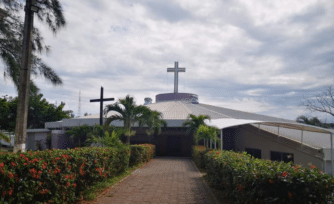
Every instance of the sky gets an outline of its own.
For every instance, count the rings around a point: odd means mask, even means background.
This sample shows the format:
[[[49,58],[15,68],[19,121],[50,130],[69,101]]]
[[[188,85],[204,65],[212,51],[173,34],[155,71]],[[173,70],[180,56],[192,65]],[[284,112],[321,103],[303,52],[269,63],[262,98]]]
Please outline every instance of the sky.
[[[66,103],[65,110],[73,110],[75,115],[79,116],[79,90],[81,94],[81,117],[84,113],[95,114],[99,113],[99,103],[89,103],[90,99],[100,98],[100,87],[104,86],[104,97],[119,99],[129,94],[135,98],[137,105],[144,104],[144,97],[151,97],[155,103],[155,95],[162,93],[171,93],[174,89],[174,73],[167,73],[167,68],[174,66],[174,62],[179,62],[179,67],[185,67],[187,72],[179,74],[179,93],[196,93],[201,103],[293,120],[301,115],[316,116],[323,120],[334,121],[332,116],[309,111],[301,105],[303,101],[314,98],[332,84],[334,77],[334,0],[273,0],[269,1],[229,0],[76,0],[67,1],[60,0],[67,23],[66,27],[54,35],[45,24],[40,23],[35,17],[35,26],[40,29],[46,44],[51,46],[51,54],[41,56],[45,63],[52,67],[63,80],[63,86],[53,86],[41,76],[32,78],[48,102],[58,104],[62,101]],[[18,96],[13,83],[1,75],[0,86],[0,95]],[[0,60],[0,72],[4,69]],[[115,102],[105,102],[110,105]]]

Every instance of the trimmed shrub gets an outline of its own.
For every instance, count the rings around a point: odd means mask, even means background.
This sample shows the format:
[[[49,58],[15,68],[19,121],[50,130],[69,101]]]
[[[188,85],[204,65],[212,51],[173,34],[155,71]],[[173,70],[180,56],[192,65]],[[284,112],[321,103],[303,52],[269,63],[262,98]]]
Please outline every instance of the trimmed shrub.
[[[203,169],[205,168],[205,164],[204,155],[210,150],[204,146],[193,146],[193,151],[192,156],[195,163],[199,168]]]
[[[0,154],[0,193],[2,202],[15,203],[36,203],[40,202],[45,203],[72,203],[81,199],[83,191],[88,189],[95,182],[103,180],[107,177],[112,177],[125,170],[129,164],[130,152],[130,147],[116,148],[80,148],[65,150],[51,150],[11,154]]]
[[[151,144],[140,144],[136,145],[130,145],[131,153],[130,157],[129,166],[131,167],[143,162],[146,162],[153,158],[155,153],[155,146]]]
[[[257,159],[249,155],[245,152],[241,153],[237,153],[232,151],[225,151],[211,150],[204,155],[205,166],[206,166],[208,182],[212,184],[216,189],[222,190],[237,203],[248,204],[252,203],[303,204],[307,203],[314,204],[326,203],[332,199],[332,194],[334,191],[334,177],[327,174],[323,173],[314,166],[307,168],[298,166],[291,163],[277,162],[261,159]]]

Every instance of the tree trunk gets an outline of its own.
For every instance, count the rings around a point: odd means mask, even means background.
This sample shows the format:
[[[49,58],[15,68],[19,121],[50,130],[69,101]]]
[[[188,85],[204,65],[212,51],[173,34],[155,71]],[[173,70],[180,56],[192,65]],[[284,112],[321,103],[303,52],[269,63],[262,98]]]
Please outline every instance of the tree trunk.
[[[130,136],[127,136],[127,144],[130,145]]]
[[[29,93],[30,74],[31,62],[32,35],[33,21],[33,13],[31,9],[32,0],[26,0],[25,13],[25,18],[23,40],[23,49],[21,65],[19,86],[18,99],[17,118],[15,132],[15,136],[14,153],[20,150],[24,152],[26,148],[27,120],[28,113]]]

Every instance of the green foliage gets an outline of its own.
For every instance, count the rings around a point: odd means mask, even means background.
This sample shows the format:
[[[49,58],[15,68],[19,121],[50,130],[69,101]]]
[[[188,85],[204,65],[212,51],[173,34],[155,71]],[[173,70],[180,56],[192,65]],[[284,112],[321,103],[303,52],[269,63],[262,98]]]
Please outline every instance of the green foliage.
[[[196,116],[192,114],[189,114],[186,121],[182,124],[183,127],[187,127],[187,134],[195,134],[200,125],[205,125],[204,120],[207,119],[211,119],[210,116],[206,115],[202,115]]]
[[[206,167],[205,164],[204,156],[209,150],[209,149],[203,146],[194,146],[193,148],[192,157],[195,163],[199,168],[204,169]]]
[[[98,143],[102,145],[104,147],[118,147],[124,145],[119,138],[120,137],[114,129],[111,133],[110,135],[107,130],[102,137],[94,137],[96,136],[92,135],[92,140],[94,143]]]
[[[96,125],[91,128],[91,130],[86,130],[86,132],[87,138],[85,142],[85,146],[89,146],[93,143],[97,143],[106,145],[107,146],[115,146],[122,145],[120,140],[119,139],[121,136],[125,134],[125,132],[124,128],[120,127],[116,127],[111,125],[109,126],[105,125],[101,125],[95,124]],[[105,141],[107,140],[111,142],[109,142]],[[108,135],[107,139],[106,135]]]
[[[0,139],[4,140],[5,142],[10,143],[11,141],[10,137],[5,134],[1,132],[0,133]]]
[[[200,125],[197,130],[196,133],[196,144],[199,140],[204,139],[209,140],[213,140],[215,143],[219,138],[217,136],[217,128],[213,127],[211,127],[204,125]]]
[[[151,136],[155,131],[158,135],[161,134],[162,129],[160,128],[165,127],[167,127],[167,123],[166,121],[162,119],[162,113],[157,111],[153,111],[149,109],[148,108],[144,114],[144,117],[141,119],[139,121],[140,126],[145,125],[149,126],[148,127],[148,129],[146,132],[148,136]]]
[[[0,1],[0,3],[8,15],[0,21],[0,57],[4,65],[4,76],[10,78],[18,89],[22,50],[22,43],[23,29],[24,25],[22,20],[25,19],[20,15],[24,14],[24,6],[20,0],[3,0],[5,1]],[[50,82],[54,85],[61,85],[62,81],[58,75],[54,72],[52,68],[45,64],[39,56],[43,52],[49,52],[50,46],[44,44],[43,39],[38,29],[34,28],[33,30],[32,45],[31,75],[36,75],[34,76],[42,75]],[[37,5],[41,8],[37,14],[38,19],[47,24],[54,33],[66,24],[61,5],[58,0],[46,0],[42,1],[36,1]],[[30,82],[30,94],[36,94],[39,90],[32,80]]]
[[[311,117],[309,118],[303,115],[300,115],[302,116],[297,117],[296,121],[300,123],[304,123],[304,124],[316,126],[326,128],[330,128],[332,125],[333,124],[323,123],[316,117]]]
[[[330,197],[334,191],[333,177],[320,171],[314,166],[310,168],[304,168],[297,165],[295,167],[292,163],[274,162],[268,160],[256,159],[245,152],[241,153],[230,151],[223,151],[211,150],[204,155],[204,160],[207,173],[207,178],[210,184],[219,190],[222,190],[237,203],[243,204],[256,203],[298,204],[311,203],[327,203],[327,200],[333,199]],[[205,148],[194,147],[194,151],[198,151]],[[200,155],[200,153],[194,153],[194,155]]]
[[[131,152],[129,164],[130,167],[135,166],[143,162],[146,162],[153,158],[155,154],[155,146],[151,144],[141,144],[137,145],[130,145]]]
[[[135,131],[131,131],[131,127],[135,122],[139,122],[141,120],[146,116],[145,114],[149,109],[145,106],[142,105],[138,106],[135,103],[134,98],[128,95],[123,99],[119,99],[115,104],[107,105],[104,111],[105,115],[106,114],[110,111],[115,111],[119,113],[119,115],[114,115],[108,118],[107,119],[105,123],[108,126],[111,122],[116,120],[123,121],[124,124],[125,134],[127,137],[127,143],[130,144],[130,137],[134,135],[135,135]]]
[[[2,202],[15,203],[43,203],[52,201],[54,203],[73,203],[83,199],[83,193],[89,191],[92,186],[99,182],[105,181],[108,178],[112,178],[126,171],[129,165],[130,155],[130,146],[122,146],[117,148],[111,147],[99,148],[95,147],[70,149],[66,150],[51,150],[20,153],[0,154],[0,193]],[[139,154],[140,159],[132,158],[133,160],[143,162],[147,161],[153,157],[154,153],[154,145],[142,144],[140,148],[146,149]]]
[[[56,121],[61,120],[65,118],[69,118],[69,115],[63,109],[66,103],[62,103],[58,106],[56,106],[47,102],[46,99],[43,99],[43,94],[36,95],[30,95],[29,98],[28,113],[28,117],[27,128],[33,129],[34,128],[45,128],[45,122]],[[0,98],[0,129],[8,131],[14,131],[16,122],[17,112],[18,98],[16,97],[14,98],[5,96],[2,98]]]
[[[80,126],[73,127],[69,130],[67,130],[65,134],[70,137],[73,142],[75,139],[78,140],[76,144],[75,145],[79,147],[81,147],[85,146],[85,141],[88,135],[92,132],[93,128],[91,126],[87,125],[84,125]]]

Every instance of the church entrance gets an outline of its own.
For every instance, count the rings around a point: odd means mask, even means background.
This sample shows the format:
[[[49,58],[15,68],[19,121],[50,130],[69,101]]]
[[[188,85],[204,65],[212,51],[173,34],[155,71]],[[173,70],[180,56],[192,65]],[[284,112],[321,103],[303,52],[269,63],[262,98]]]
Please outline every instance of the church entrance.
[[[167,136],[166,147],[166,156],[182,156],[182,145],[181,147],[182,140],[181,136]]]

